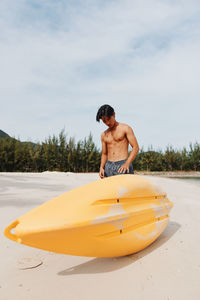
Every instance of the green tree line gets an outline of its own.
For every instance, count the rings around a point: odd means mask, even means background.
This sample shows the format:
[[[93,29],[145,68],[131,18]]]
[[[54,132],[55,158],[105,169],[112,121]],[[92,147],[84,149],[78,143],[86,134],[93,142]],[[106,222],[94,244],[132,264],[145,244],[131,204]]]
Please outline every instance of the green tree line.
[[[22,142],[13,138],[8,137],[0,138],[0,172],[41,172],[45,171],[82,172],[98,172],[101,158],[101,150],[97,148],[93,140],[92,134],[82,140],[77,141],[71,136],[68,140],[66,133],[62,129],[58,137],[54,135],[47,138],[44,142],[35,144],[28,142]],[[152,147],[145,151],[141,148],[133,164],[134,169],[140,171],[194,171],[200,171],[200,144],[196,142],[195,144],[190,143],[189,149],[184,148],[180,150],[173,149],[173,146],[167,146],[165,151],[154,151]]]

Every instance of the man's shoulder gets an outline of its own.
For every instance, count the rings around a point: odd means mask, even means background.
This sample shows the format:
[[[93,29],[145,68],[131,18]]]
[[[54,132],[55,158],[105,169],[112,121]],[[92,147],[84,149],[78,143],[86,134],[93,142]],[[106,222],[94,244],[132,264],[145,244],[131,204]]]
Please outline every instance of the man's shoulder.
[[[108,129],[107,129],[101,133],[101,136],[105,136],[108,131]]]
[[[126,130],[130,128],[132,127],[125,123],[119,123],[120,127],[124,130]]]
[[[101,138],[103,139],[106,135],[106,134],[108,131],[108,129],[104,131],[101,133]]]

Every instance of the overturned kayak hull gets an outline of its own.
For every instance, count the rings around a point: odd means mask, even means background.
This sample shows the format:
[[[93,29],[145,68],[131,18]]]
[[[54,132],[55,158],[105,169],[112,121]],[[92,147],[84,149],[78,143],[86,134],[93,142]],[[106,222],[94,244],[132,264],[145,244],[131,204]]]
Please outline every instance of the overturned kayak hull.
[[[94,257],[113,257],[122,256],[137,252],[143,249],[152,243],[165,229],[169,220],[169,212],[173,205],[168,199],[166,194],[148,180],[141,176],[124,174],[110,177],[87,184],[72,190],[49,201],[29,212],[15,221],[6,228],[4,232],[7,237],[17,242],[33,247],[64,254]]]

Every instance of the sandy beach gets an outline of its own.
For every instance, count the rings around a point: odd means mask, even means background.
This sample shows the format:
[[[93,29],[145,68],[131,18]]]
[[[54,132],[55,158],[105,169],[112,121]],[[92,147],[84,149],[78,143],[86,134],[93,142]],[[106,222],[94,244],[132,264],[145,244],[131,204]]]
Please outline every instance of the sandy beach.
[[[18,299],[23,300],[36,299],[40,300],[67,299],[73,300],[84,299],[100,300],[105,299],[134,300],[182,300],[187,299],[200,300],[200,186],[192,182],[184,182],[177,179],[142,175],[158,185],[168,194],[168,198],[175,204],[170,215],[170,221],[164,233],[149,247],[138,253],[124,257],[116,258],[95,258],[79,257],[57,254],[25,246],[11,241],[4,237],[3,232],[5,227],[20,216],[39,205],[73,188],[99,179],[97,173],[84,174],[51,172],[41,173],[0,173],[0,222],[1,228],[0,251],[0,300],[7,300]]]

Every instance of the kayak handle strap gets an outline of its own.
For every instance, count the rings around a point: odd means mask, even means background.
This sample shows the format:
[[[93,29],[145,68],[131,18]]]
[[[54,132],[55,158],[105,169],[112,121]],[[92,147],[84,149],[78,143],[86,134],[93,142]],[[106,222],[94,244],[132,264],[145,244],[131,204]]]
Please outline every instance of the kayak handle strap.
[[[8,226],[6,228],[4,231],[4,235],[8,238],[16,242],[20,242],[20,238],[19,238],[14,234],[10,231],[15,228],[16,228],[16,227],[19,223],[19,221],[17,220],[13,222]]]

